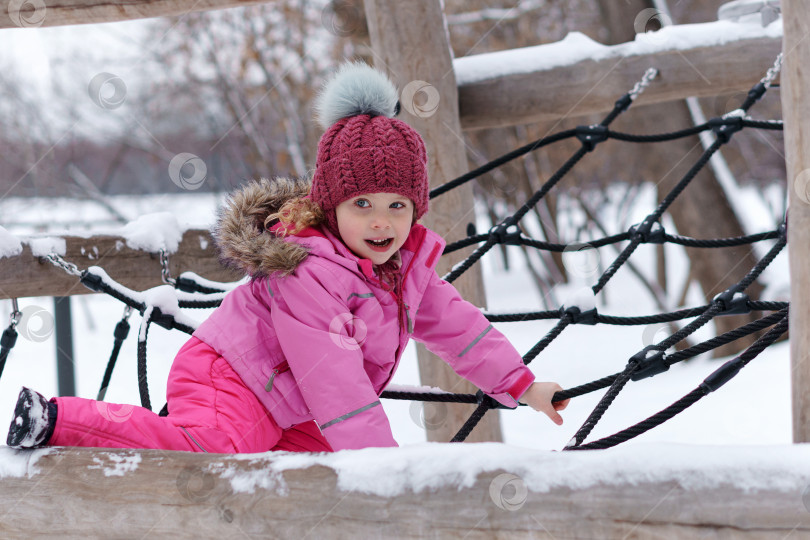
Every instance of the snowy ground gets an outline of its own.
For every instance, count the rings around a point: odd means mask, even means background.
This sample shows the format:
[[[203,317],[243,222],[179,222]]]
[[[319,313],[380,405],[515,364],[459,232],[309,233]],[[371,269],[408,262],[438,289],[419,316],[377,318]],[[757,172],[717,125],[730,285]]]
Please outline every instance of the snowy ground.
[[[791,443],[791,426],[788,343],[781,343],[761,354],[731,382],[666,424],[626,444],[657,442],[718,445],[770,445]],[[571,326],[530,365],[540,379],[558,381],[565,389],[620,371],[630,356],[652,341],[666,336],[655,328],[600,326]],[[695,388],[721,362],[699,357],[652,379],[629,383],[588,440],[611,434],[649,416]],[[124,309],[118,301],[99,295],[73,297],[75,364],[78,396],[95,397],[112,347],[112,332]],[[574,399],[564,414],[564,427],[554,426],[546,417],[527,408],[501,412],[505,440],[509,445],[542,450],[561,449],[591,411],[603,391]],[[19,338],[0,381],[0,421],[10,417],[19,386],[28,385],[49,396],[56,392],[54,337],[49,336],[43,340]],[[509,272],[502,270],[499,257],[486,257],[483,265],[489,312],[508,312],[541,309],[540,299],[520,256],[516,252]],[[0,225],[19,237],[31,231],[31,223],[69,221],[76,216],[103,221],[107,215],[96,204],[64,200],[26,201],[7,199],[0,203]],[[140,198],[122,197],[113,200],[130,217],[162,211],[173,211],[182,227],[208,227],[222,197],[205,194]],[[149,337],[149,386],[153,404],[159,408],[164,402],[166,378],[173,356],[188,337],[153,325]],[[633,316],[657,312],[655,306],[626,269],[616,275],[597,304],[601,314]],[[136,377],[136,334],[139,316],[131,317],[133,329],[125,343],[106,397],[111,402],[139,404]],[[425,441],[420,405],[401,401],[383,400],[399,444],[410,445]],[[552,321],[496,324],[522,353],[529,349],[552,327]],[[786,253],[782,253],[766,276],[772,297],[781,297],[788,282]],[[410,347],[392,383],[402,385],[420,385],[413,347]],[[50,298],[28,298],[20,300],[20,308],[35,306],[45,309],[40,323],[47,325],[54,306]],[[564,299],[592,282],[593,278],[581,272],[579,282],[555,290],[557,296]],[[682,258],[673,246],[670,273],[675,284],[683,279]],[[638,266],[648,272],[652,264],[652,250],[642,246],[633,258]],[[0,320],[5,328],[11,305],[10,301],[0,301]],[[600,258],[602,267],[616,257],[610,248],[601,248]],[[692,290],[687,305],[703,304],[696,291]],[[698,333],[700,340],[713,336],[711,327]],[[188,315],[201,322],[206,312],[194,311]],[[768,217],[762,217],[762,231],[772,227]],[[431,409],[428,415],[441,415],[441,410]],[[104,231],[114,227],[104,223]],[[69,232],[80,232],[74,225]]]

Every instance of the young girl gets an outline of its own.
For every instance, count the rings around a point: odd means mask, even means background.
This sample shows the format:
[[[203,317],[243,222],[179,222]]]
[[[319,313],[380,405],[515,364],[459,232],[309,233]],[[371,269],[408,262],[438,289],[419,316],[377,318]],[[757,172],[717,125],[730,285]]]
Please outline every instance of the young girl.
[[[394,117],[398,108],[396,89],[384,75],[363,64],[346,64],[326,86],[316,102],[320,121],[326,130],[319,143],[316,167],[312,181],[280,179],[252,183],[233,194],[219,218],[215,236],[224,263],[247,272],[253,280],[234,289],[180,350],[172,366],[167,386],[168,418],[143,408],[70,397],[47,399],[28,388],[21,390],[7,440],[9,447],[26,448],[50,445],[163,449],[210,452],[319,451],[397,446],[378,398],[393,375],[409,338],[420,341],[450,364],[454,370],[505,406],[515,408],[519,399],[559,423],[567,402],[552,404],[551,398],[560,385],[534,381],[534,375],[523,363],[520,355],[473,305],[463,300],[451,285],[441,280],[434,270],[445,244],[441,237],[416,222],[428,209],[427,159],[424,142],[414,129]]]

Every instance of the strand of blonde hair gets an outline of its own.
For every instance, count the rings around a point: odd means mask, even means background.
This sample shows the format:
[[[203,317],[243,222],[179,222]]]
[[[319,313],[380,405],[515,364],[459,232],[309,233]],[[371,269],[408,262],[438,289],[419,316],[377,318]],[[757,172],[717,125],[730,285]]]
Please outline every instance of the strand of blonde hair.
[[[285,226],[285,230],[284,234],[295,234],[308,227],[321,224],[325,219],[324,213],[318,204],[312,200],[308,198],[299,197],[288,200],[281,206],[277,212],[269,215],[265,220],[264,224],[266,229],[273,221],[278,220]]]

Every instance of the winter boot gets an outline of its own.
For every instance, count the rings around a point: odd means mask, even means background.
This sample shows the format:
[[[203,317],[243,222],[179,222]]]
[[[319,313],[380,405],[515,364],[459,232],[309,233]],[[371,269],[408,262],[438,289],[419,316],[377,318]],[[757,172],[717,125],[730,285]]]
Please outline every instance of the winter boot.
[[[56,421],[57,408],[55,403],[49,402],[40,394],[24,386],[20,391],[7,438],[7,446],[14,448],[35,448],[45,446],[53,433]]]

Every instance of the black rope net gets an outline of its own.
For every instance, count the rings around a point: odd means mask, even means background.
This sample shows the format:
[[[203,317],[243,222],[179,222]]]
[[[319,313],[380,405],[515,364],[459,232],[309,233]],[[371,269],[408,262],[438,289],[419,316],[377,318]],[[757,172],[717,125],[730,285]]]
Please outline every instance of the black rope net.
[[[625,442],[663,423],[723,385],[769,345],[787,331],[789,306],[786,302],[752,301],[744,292],[787,244],[787,220],[775,230],[734,238],[698,239],[668,234],[660,222],[664,213],[720,148],[742,129],[783,130],[782,122],[753,120],[747,117],[748,110],[765,94],[781,66],[781,54],[766,76],[750,90],[739,110],[677,132],[649,135],[626,134],[609,129],[610,124],[631,105],[656,76],[656,70],[649,69],[635,87],[617,100],[613,109],[599,124],[575,127],[531,142],[431,191],[432,199],[527,153],[566,139],[577,138],[582,145],[518,210],[495,225],[485,234],[473,234],[446,246],[444,254],[475,245],[474,251],[443,278],[451,284],[496,245],[515,245],[555,252],[625,243],[617,258],[605,269],[591,289],[597,295],[641,244],[673,244],[696,248],[719,248],[775,240],[774,244],[742,280],[714,298],[710,304],[665,313],[623,318],[599,313],[595,307],[564,306],[557,310],[504,314],[485,314],[492,323],[556,319],[556,325],[522,356],[527,366],[570,325],[645,325],[693,319],[687,325],[661,341],[645,347],[629,358],[621,371],[558,393],[553,398],[554,402],[608,389],[564,450],[603,449]],[[583,242],[564,244],[541,241],[524,236],[518,223],[582,158],[608,139],[641,144],[671,141],[709,131],[714,133],[714,141],[699,157],[685,175],[646,218],[623,233]],[[142,406],[152,409],[146,379],[146,345],[149,326],[153,323],[168,329],[176,329],[191,335],[195,324],[182,316],[180,308],[216,308],[233,284],[215,284],[188,272],[175,279],[169,277],[166,253],[161,253],[164,282],[176,287],[177,304],[169,309],[150,304],[146,295],[118,284],[97,266],[81,271],[52,253],[47,259],[75,276],[88,288],[112,296],[125,304],[125,314],[114,330],[114,345],[97,398],[103,399],[121,346],[129,331],[128,317],[136,309],[142,316],[138,342],[138,385]],[[722,365],[693,390],[663,410],[628,428],[588,444],[585,440],[627,383],[661,374],[675,364],[763,330],[770,329],[740,355]],[[490,409],[505,408],[482,392],[467,394],[397,390],[382,392],[382,398],[435,402],[476,404],[474,411],[450,442],[462,442]],[[717,317],[754,311],[771,313],[736,329],[674,353],[665,352]],[[16,337],[14,312],[12,322],[0,341],[0,374]],[[168,414],[165,406],[160,414]]]

